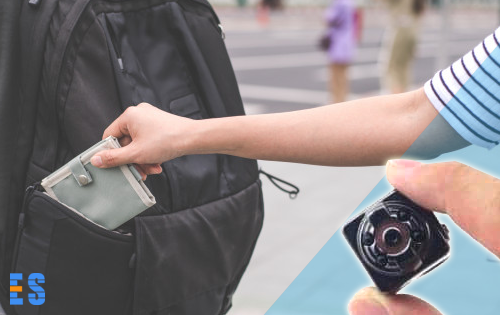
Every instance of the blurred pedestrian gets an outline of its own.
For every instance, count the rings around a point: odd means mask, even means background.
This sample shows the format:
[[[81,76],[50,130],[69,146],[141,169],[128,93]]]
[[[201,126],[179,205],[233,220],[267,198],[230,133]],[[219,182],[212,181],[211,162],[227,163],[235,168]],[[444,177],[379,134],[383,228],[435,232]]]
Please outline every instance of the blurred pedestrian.
[[[392,93],[401,93],[407,91],[410,84],[411,68],[415,55],[416,48],[419,29],[419,21],[424,10],[425,0],[386,0],[388,6],[390,17],[389,24],[384,37],[382,55],[381,59],[384,68],[382,87],[388,90]]]
[[[361,24],[356,22],[356,9],[352,0],[334,0],[325,12],[325,18],[328,30],[327,37],[328,44],[324,47],[327,51],[329,61],[330,77],[330,89],[332,94],[333,102],[338,103],[345,101],[349,91],[348,67],[352,61],[356,47],[359,34],[356,26]]]
[[[257,5],[257,19],[260,25],[263,26],[267,26],[269,23],[269,19],[270,11],[279,10],[283,9],[283,4],[282,0],[260,0]]]

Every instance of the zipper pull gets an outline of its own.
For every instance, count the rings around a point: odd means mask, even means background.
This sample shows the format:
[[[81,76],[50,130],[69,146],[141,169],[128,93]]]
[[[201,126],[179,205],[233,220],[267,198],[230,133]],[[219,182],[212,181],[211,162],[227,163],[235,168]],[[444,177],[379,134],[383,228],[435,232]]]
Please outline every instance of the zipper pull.
[[[120,70],[123,72],[124,70],[123,62],[121,57],[118,57],[117,59]]]
[[[28,3],[31,7],[35,8],[38,7],[41,1],[42,0],[29,0]]]
[[[120,48],[119,46],[117,37],[115,33],[112,25],[107,16],[106,14],[105,17],[106,26],[108,30],[111,42],[117,59],[118,65],[119,67],[122,72],[124,71],[124,67]]]
[[[19,215],[18,222],[18,228],[20,229],[24,228],[24,221],[25,215],[22,211]]]
[[[27,205],[27,201],[30,196],[32,195],[35,190],[39,190],[40,188],[40,182],[37,182],[32,185],[28,186],[25,191],[25,193],[23,199],[21,211],[19,214],[18,221],[18,228],[20,229],[24,227],[24,212]]]
[[[40,191],[42,191],[42,188],[39,181],[27,187],[24,194],[22,208],[21,213],[23,212],[27,202],[27,199],[32,195],[35,190]]]
[[[27,202],[28,197],[32,195],[33,191],[36,189],[35,185],[32,185],[26,188],[23,200],[22,211],[24,211],[24,208]]]
[[[226,37],[223,26],[221,26],[223,25],[219,23],[218,26],[219,27],[222,39],[225,40],[226,38]]]

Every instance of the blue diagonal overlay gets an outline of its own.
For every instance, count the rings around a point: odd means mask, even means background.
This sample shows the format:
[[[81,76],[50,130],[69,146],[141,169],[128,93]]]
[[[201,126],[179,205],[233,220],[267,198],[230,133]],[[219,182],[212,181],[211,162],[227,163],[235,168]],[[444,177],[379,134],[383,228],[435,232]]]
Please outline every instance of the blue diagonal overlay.
[[[449,227],[451,242],[451,258],[438,268],[407,286],[402,292],[416,295],[430,302],[446,315],[469,315],[473,314],[490,315],[500,315],[500,260],[486,250],[458,227],[445,215],[438,215],[438,219]],[[315,315],[347,315],[347,305],[352,296],[361,288],[374,285],[350,248],[339,229],[267,312],[266,315],[302,314]],[[458,161],[500,178],[500,147],[490,151],[474,146],[463,149],[443,155],[438,158],[424,163],[432,163],[444,161]],[[357,208],[354,214],[362,210],[388,192],[392,188],[384,177]]]

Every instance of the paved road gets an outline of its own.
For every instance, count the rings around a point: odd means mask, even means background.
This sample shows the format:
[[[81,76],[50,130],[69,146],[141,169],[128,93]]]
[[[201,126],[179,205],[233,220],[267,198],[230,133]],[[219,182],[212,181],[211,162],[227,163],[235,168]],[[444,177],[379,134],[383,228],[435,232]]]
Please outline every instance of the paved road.
[[[260,162],[261,167],[267,171],[299,185],[302,191],[296,200],[290,200],[287,195],[276,189],[264,178],[266,215],[264,227],[253,258],[234,298],[234,306],[229,315],[253,315],[264,314],[267,310],[346,219],[383,175],[383,167],[349,168],[332,168],[272,162]],[[236,72],[247,113],[254,114],[287,111],[314,107],[328,103],[326,61],[324,55],[316,49],[316,42],[322,30],[322,11],[317,9],[291,10],[273,16],[270,24],[264,28],[257,24],[252,11],[229,8],[217,8],[226,32],[226,43]],[[380,94],[379,76],[380,70],[378,63],[385,15],[379,8],[366,11],[364,36],[354,63],[350,68],[351,88],[350,99]],[[454,11],[450,23],[447,61],[451,62],[469,50],[496,27],[496,13],[478,10]],[[436,59],[442,46],[439,15],[431,12],[426,15],[414,70],[414,86],[421,86],[436,70]]]

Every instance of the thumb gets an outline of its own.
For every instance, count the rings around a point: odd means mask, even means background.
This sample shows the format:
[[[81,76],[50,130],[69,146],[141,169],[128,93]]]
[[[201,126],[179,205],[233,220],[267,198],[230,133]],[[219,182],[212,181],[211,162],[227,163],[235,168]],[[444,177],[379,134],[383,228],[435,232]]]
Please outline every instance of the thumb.
[[[350,302],[348,308],[350,315],[441,315],[441,313],[431,305],[424,301],[414,296],[404,294],[396,295],[386,294],[382,293],[376,289],[371,287],[363,289],[356,294]]]
[[[110,149],[102,151],[97,153],[91,158],[91,162],[95,167],[102,168],[108,168],[126,164],[132,163],[133,159],[132,155],[134,151],[133,144],[131,144],[124,147],[119,148],[115,149]]]
[[[462,228],[496,255],[500,256],[500,239],[498,235],[498,228],[500,224],[500,180],[463,164],[456,162],[451,162],[431,164],[422,164],[418,162],[405,160],[388,161],[387,168],[387,178],[393,186],[418,204],[432,210],[444,211]]]

